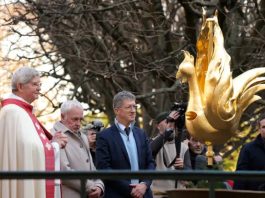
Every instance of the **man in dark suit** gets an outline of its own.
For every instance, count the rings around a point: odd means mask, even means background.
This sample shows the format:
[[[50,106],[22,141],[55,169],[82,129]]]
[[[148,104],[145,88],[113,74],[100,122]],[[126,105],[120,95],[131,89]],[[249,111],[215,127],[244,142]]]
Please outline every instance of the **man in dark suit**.
[[[258,129],[260,134],[256,137],[256,139],[242,146],[242,148],[240,152],[237,164],[236,171],[248,170],[251,171],[264,171],[265,169],[265,114],[261,114],[257,122]],[[234,189],[241,190],[252,190],[265,191],[265,181],[261,181],[241,180],[236,180],[234,184]]]
[[[116,169],[121,170],[130,170],[134,171],[141,170],[155,170],[155,165],[152,156],[147,137],[143,130],[135,126],[134,126],[136,114],[136,109],[135,96],[131,93],[127,91],[122,91],[115,95],[113,99],[113,107],[116,117],[113,125],[100,133],[97,138],[96,153],[96,165],[97,169],[114,170]],[[105,186],[105,198],[152,198],[152,192],[150,188],[151,180],[127,179],[129,180],[107,180],[104,182]]]

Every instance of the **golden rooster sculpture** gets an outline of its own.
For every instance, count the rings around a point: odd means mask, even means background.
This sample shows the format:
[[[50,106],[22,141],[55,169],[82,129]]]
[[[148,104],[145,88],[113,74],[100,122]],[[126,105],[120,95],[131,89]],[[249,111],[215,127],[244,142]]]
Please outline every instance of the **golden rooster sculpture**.
[[[230,69],[230,57],[224,47],[224,40],[222,32],[218,23],[217,14],[211,18],[207,18],[203,17],[203,22],[200,34],[197,43],[197,59],[194,67],[194,57],[184,50],[185,58],[178,68],[176,78],[189,83],[189,100],[185,116],[187,129],[192,136],[204,142],[211,144],[223,144],[236,132],[243,112],[249,105],[261,98],[255,94],[259,91],[265,89],[265,77],[260,76],[265,74],[265,67],[252,69],[244,73],[233,79]]]

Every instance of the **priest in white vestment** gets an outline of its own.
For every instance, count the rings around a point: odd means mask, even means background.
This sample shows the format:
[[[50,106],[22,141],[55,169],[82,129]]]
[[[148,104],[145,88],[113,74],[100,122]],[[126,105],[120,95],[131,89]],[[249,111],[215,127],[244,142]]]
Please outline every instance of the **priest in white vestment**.
[[[57,134],[53,137],[41,124],[33,113],[33,107],[31,103],[38,98],[40,91],[40,78],[39,74],[35,69],[28,67],[22,67],[15,71],[12,78],[12,93],[5,99],[1,102],[0,119],[0,171],[54,171],[56,166],[59,166],[56,163],[55,157],[59,157],[59,149],[64,147],[68,141],[64,134]],[[55,187],[56,183],[55,180],[46,180],[0,180],[0,198],[60,198],[60,187]]]

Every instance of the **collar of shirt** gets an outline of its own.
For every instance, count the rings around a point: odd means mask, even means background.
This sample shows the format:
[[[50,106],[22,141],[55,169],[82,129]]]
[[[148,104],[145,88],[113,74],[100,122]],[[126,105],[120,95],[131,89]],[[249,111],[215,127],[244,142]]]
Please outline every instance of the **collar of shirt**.
[[[59,131],[63,133],[67,133],[69,132],[77,136],[81,136],[81,132],[79,130],[77,133],[72,131],[67,127],[60,121],[56,122],[54,125],[54,129],[55,131]]]
[[[24,102],[28,104],[29,104],[27,101],[22,98],[18,96],[13,93],[12,93],[6,98],[12,98],[23,101]]]
[[[126,133],[124,129],[126,128],[126,126],[118,122],[118,121],[115,117],[114,123],[115,121],[115,124],[121,133],[126,135]],[[128,126],[130,127],[130,131],[132,131],[133,125],[134,127],[135,122],[133,122]]]

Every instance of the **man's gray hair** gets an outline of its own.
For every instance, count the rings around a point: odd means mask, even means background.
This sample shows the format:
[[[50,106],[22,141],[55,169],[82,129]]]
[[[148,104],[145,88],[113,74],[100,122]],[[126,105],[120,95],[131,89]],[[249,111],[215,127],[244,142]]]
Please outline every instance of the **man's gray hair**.
[[[135,97],[135,95],[128,91],[123,91],[119,92],[114,96],[113,101],[113,109],[115,109],[121,107],[122,104],[124,100],[133,100],[137,99]]]
[[[17,69],[12,76],[12,81],[11,85],[12,91],[17,91],[17,83],[25,84],[31,81],[34,77],[38,77],[40,76],[39,72],[35,69],[27,66],[23,66],[23,67]]]
[[[64,102],[61,106],[60,111],[61,109],[61,114],[63,114],[69,111],[73,108],[78,108],[82,110],[83,110],[83,108],[80,102],[76,100],[68,100]]]

